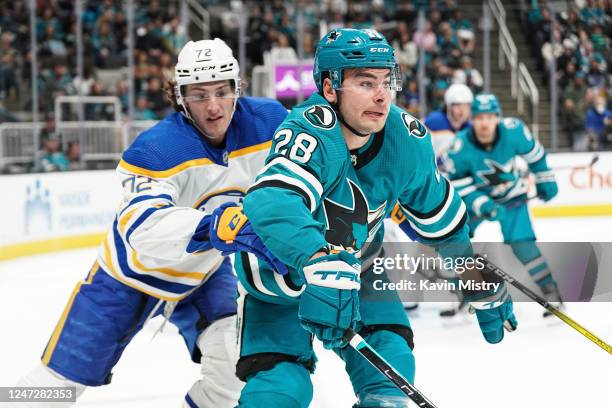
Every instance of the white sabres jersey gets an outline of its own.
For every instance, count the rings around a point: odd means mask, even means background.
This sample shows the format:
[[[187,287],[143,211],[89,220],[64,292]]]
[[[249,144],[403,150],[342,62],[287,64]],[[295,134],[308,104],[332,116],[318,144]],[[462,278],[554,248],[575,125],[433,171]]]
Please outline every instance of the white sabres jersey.
[[[287,111],[277,102],[269,99],[241,97],[238,101],[235,113],[227,133],[225,147],[218,149],[205,142],[198,132],[182,114],[176,113],[169,116],[150,129],[142,133],[124,153],[116,170],[123,187],[123,201],[99,252],[98,262],[102,269],[124,284],[155,297],[170,301],[180,300],[209,277],[222,264],[223,256],[214,249],[193,252],[187,251],[194,233],[204,217],[225,201],[239,202],[264,164],[275,129],[287,115]]]
[[[450,147],[454,141],[456,133],[463,129],[471,126],[470,120],[465,123],[458,129],[453,128],[445,112],[441,111],[433,111],[425,119],[424,124],[430,131],[432,143],[436,157],[442,156]]]

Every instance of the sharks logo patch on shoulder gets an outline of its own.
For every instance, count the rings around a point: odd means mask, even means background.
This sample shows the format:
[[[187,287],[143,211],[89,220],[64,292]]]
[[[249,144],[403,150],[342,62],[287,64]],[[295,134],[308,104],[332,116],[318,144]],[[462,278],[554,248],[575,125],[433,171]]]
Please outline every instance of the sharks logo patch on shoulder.
[[[304,111],[303,115],[313,126],[324,129],[330,129],[334,127],[336,123],[336,117],[335,113],[331,107],[323,105],[315,105]]]
[[[427,130],[423,124],[418,120],[414,117],[404,112],[400,115],[402,115],[402,119],[406,127],[411,135],[418,138],[423,138],[427,134]]]

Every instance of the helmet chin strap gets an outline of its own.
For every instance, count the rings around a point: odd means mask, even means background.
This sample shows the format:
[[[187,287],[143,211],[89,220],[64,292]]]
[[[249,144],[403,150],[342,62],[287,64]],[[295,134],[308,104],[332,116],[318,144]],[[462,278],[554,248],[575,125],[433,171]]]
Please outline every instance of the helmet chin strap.
[[[339,104],[340,106],[340,91],[336,89],[337,97],[337,102],[332,104],[330,104],[336,113],[337,116],[339,121],[350,131],[356,135],[360,137],[366,137],[370,136],[371,133],[363,133],[358,131],[350,125],[348,123],[344,118],[340,111]]]

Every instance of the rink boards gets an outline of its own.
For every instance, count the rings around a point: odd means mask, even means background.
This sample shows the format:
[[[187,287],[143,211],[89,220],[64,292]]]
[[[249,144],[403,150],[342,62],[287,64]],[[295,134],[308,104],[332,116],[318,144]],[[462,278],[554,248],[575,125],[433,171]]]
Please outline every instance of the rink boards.
[[[98,171],[0,176],[0,189],[6,198],[0,204],[0,260],[58,250],[94,246],[99,243],[113,218],[114,212],[121,200],[121,191],[119,181],[114,171]],[[585,168],[592,160],[594,153],[562,153],[549,155],[549,164],[555,171],[559,185],[559,195],[548,205],[536,200],[530,205],[533,217],[612,216],[612,152],[601,152],[595,166]],[[531,178],[530,183],[531,194],[535,194],[535,187]]]

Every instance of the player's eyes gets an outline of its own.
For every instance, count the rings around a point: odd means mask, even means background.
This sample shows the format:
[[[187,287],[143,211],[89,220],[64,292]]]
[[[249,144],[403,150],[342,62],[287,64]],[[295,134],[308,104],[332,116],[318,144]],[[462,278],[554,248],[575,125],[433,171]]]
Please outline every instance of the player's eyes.
[[[374,84],[372,82],[368,81],[365,81],[360,83],[360,86],[366,89],[369,89],[374,88]]]

